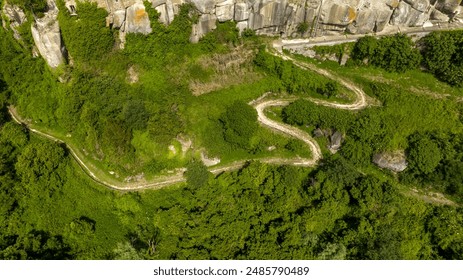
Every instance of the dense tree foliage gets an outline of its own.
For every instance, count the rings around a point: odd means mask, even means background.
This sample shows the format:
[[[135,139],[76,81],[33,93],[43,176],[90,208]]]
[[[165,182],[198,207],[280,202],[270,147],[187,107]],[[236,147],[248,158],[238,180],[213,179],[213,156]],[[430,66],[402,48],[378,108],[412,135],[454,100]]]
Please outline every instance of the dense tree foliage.
[[[224,139],[228,142],[235,145],[240,148],[248,149],[251,148],[251,139],[254,135],[258,127],[257,118],[257,112],[249,105],[241,101],[236,101],[228,107],[223,115],[220,120],[224,127]]]
[[[339,84],[333,81],[330,81],[318,88],[317,89],[317,93],[319,93],[319,94],[329,98],[330,97],[336,96],[339,90]]]
[[[355,119],[355,115],[354,113],[317,105],[310,101],[306,100],[298,100],[285,107],[282,112],[283,120],[289,124],[303,126],[312,126],[315,128],[320,128],[324,129],[331,128],[342,131],[346,131],[351,124]]]
[[[439,79],[455,86],[463,87],[463,31],[451,31],[449,32],[433,32],[422,39],[424,63],[427,69]]]
[[[414,94],[392,83],[366,81],[360,76],[353,79],[382,105],[353,113],[299,100],[283,109],[281,116],[284,121],[310,131],[316,128],[342,131],[347,137],[338,155],[325,154],[320,165],[311,169],[249,162],[240,170],[212,176],[202,163],[168,149],[172,146],[180,152],[178,136],[193,131],[193,122],[204,135],[195,135],[194,144],[208,149],[214,145],[215,150],[230,149],[237,152],[240,160],[259,150],[267,150],[277,136],[258,127],[256,112],[246,102],[270,90],[304,95],[311,94],[333,98],[342,91],[341,85],[260,50],[254,61],[263,80],[252,85],[240,85],[199,97],[193,97],[188,89],[190,76],[197,78],[211,70],[196,62],[198,57],[227,52],[229,48],[241,43],[233,24],[225,22],[195,45],[189,43],[191,27],[198,17],[189,5],[182,6],[174,21],[167,27],[152,19],[153,34],[128,34],[125,50],[117,50],[114,32],[104,26],[105,11],[89,3],[78,3],[78,17],[70,17],[59,0],[62,36],[74,63],[55,70],[49,69],[41,58],[32,58],[30,49],[14,41],[5,29],[0,28],[0,226],[0,258],[5,259],[461,259],[463,255],[463,211],[458,207],[427,203],[422,198],[410,196],[409,186],[443,192],[461,204],[463,193],[463,142],[460,105],[449,99],[431,99],[423,94]],[[107,190],[90,180],[71,157],[65,146],[30,135],[26,127],[10,122],[6,106],[13,103],[22,116],[34,125],[55,131],[102,170],[114,170],[125,178],[125,171],[154,173],[186,166],[186,185],[154,191],[119,193]],[[401,72],[418,67],[419,61],[416,50],[407,38],[397,36],[378,40],[367,37],[356,45],[353,58],[392,71]],[[406,150],[410,168],[397,178],[372,166],[371,159],[374,153],[399,149]],[[459,46],[453,37],[454,48],[443,49],[444,58],[424,57],[430,69],[450,67],[459,61]],[[284,139],[275,148],[296,154],[306,148],[301,141]],[[244,37],[255,39],[254,31],[244,30]],[[147,12],[155,20],[157,13],[148,4]],[[326,144],[320,140],[323,151]]]
[[[47,4],[47,0],[8,0],[8,3],[11,4],[17,5],[23,9],[32,11],[36,16],[41,17],[45,14],[43,14],[47,9],[48,5]]]
[[[311,73],[295,65],[291,62],[271,54],[266,51],[263,45],[259,50],[259,51],[255,59],[255,64],[266,72],[279,78],[282,84],[282,88],[280,87],[273,89],[276,91],[284,90],[290,94],[301,93],[313,93],[317,91],[317,89],[324,89],[329,84],[336,87],[333,82],[325,78],[314,73]]]
[[[95,60],[100,61],[114,47],[114,36],[112,31],[106,27],[105,17],[107,16],[107,12],[103,9],[98,8],[96,3],[85,2],[77,1],[78,16],[70,16],[68,9],[65,7],[63,2],[59,1],[61,11],[59,17],[61,31],[64,43],[71,56],[75,59],[75,62],[86,62]],[[87,39],[92,37],[92,40]]]
[[[194,189],[196,189],[202,187],[208,182],[210,173],[209,172],[207,168],[202,162],[198,161],[191,161],[187,166],[187,172],[186,170],[185,175],[187,182],[187,184]]]
[[[351,163],[340,157],[327,159],[319,168],[310,173],[306,170],[287,166],[279,167],[253,162],[238,171],[210,178],[202,164],[192,163],[189,170],[188,188],[174,188],[137,194],[114,195],[91,187],[82,181],[74,181],[83,174],[74,174],[64,149],[46,140],[29,139],[27,132],[17,125],[9,123],[1,129],[2,162],[7,163],[0,166],[2,205],[0,247],[0,256],[5,259],[64,259],[68,258],[87,259],[104,258],[127,259],[389,259],[461,259],[463,239],[458,236],[462,229],[463,213],[458,209],[431,205],[403,195],[393,180],[362,174]],[[76,200],[88,201],[91,206],[75,204]],[[55,191],[46,191],[51,181]],[[61,179],[55,181],[49,176],[56,176]],[[24,160],[34,154],[34,158]]]
[[[410,140],[410,145],[408,153],[409,165],[410,169],[414,172],[425,174],[428,174],[434,171],[442,159],[442,155],[440,150],[437,144],[428,137],[424,136],[417,135]]]
[[[437,131],[433,131],[426,134],[415,134],[410,137],[409,155],[408,156],[410,168],[403,176],[404,181],[409,181],[418,182],[426,185],[431,184],[439,191],[452,195],[460,202],[463,197],[463,190],[462,177],[463,165],[461,164],[463,157],[463,141],[462,143],[463,134],[444,134]]]
[[[408,70],[416,69],[420,64],[422,58],[420,53],[411,39],[405,35],[401,34],[399,35],[383,37],[379,39],[370,36],[366,36],[359,39],[355,45],[352,52],[352,58],[358,63],[365,63],[382,68],[388,71],[402,73]]]
[[[239,37],[239,31],[236,27],[236,23],[232,21],[228,21],[224,23],[217,23],[217,27],[214,31],[207,34],[200,40],[200,44],[203,49],[207,51],[225,51],[228,49],[227,46],[228,44],[232,45],[237,45],[240,40]]]

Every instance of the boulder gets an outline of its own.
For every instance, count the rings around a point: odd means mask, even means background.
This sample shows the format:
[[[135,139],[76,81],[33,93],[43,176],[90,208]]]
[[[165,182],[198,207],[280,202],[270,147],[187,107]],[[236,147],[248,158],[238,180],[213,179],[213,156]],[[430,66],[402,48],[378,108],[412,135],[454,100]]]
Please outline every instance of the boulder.
[[[313,133],[314,135],[314,137],[321,137],[325,136],[323,131],[319,128],[318,128],[316,129],[315,129]]]
[[[42,18],[36,18],[31,28],[33,38],[36,46],[40,54],[46,61],[50,67],[55,68],[64,62],[66,51],[63,43],[61,39],[60,28],[57,18],[59,12],[54,2],[51,0],[48,3],[48,10]]]
[[[125,28],[125,32],[130,33],[137,33],[148,34],[152,31],[148,14],[145,10],[145,6],[141,3],[136,3],[131,6],[127,8]]]
[[[343,136],[341,132],[337,131],[336,131],[330,136],[330,140],[329,149],[332,153],[336,153],[340,148],[343,140]]]
[[[385,152],[373,155],[373,161],[378,167],[390,170],[394,172],[401,172],[405,170],[407,168],[408,164],[405,155],[403,151],[397,151],[393,152]]]

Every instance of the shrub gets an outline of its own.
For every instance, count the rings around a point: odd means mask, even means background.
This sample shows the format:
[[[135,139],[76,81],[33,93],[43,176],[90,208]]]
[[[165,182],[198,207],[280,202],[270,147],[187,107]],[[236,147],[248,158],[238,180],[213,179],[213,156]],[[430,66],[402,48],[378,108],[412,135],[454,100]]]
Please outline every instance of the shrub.
[[[253,136],[258,128],[257,119],[257,114],[255,110],[249,105],[241,101],[237,101],[227,108],[225,112],[220,119],[223,125],[224,131],[224,139],[228,142],[235,145],[240,148],[249,149],[250,147],[250,140]]]

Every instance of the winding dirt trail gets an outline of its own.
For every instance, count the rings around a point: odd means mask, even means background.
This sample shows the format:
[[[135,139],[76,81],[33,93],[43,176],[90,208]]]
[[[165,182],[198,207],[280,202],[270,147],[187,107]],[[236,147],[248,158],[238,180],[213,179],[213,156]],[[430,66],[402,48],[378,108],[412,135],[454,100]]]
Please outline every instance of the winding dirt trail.
[[[262,125],[271,129],[301,140],[310,148],[312,154],[312,158],[265,158],[257,159],[261,162],[275,164],[284,164],[300,166],[315,166],[322,157],[322,152],[317,142],[307,133],[297,128],[269,119],[265,114],[265,110],[272,107],[278,107],[287,106],[298,98],[287,98],[266,100],[264,95],[263,97],[250,103],[256,110],[258,115],[258,122]],[[18,115],[14,107],[9,107],[9,112],[15,122],[25,126],[32,132],[43,137],[66,145],[72,156],[87,175],[95,182],[112,189],[123,191],[136,191],[146,189],[157,189],[187,181],[183,175],[183,171],[179,171],[171,175],[161,176],[154,179],[150,182],[142,183],[125,183],[123,182],[111,183],[95,174],[89,166],[84,161],[70,144],[54,136],[39,130],[33,128]],[[352,83],[342,78],[335,76],[327,70],[320,69],[311,64],[293,60],[290,56],[284,54],[282,50],[284,45],[279,42],[275,42],[273,54],[286,60],[290,60],[296,65],[300,67],[317,73],[338,82],[355,94],[355,101],[350,104],[344,104],[311,98],[306,99],[319,105],[348,110],[359,110],[367,106],[366,95],[363,90]],[[218,174],[223,172],[236,170],[242,167],[247,161],[243,160],[231,163],[225,166],[209,168],[209,171],[214,174]]]

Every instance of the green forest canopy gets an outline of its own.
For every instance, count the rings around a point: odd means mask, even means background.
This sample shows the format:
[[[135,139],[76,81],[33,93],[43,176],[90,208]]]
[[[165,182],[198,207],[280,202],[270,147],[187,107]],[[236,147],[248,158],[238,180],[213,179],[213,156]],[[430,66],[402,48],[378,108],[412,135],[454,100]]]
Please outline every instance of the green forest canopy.
[[[177,135],[189,132],[189,104],[205,103],[209,110],[204,118],[205,128],[218,127],[218,134],[209,133],[219,147],[227,147],[242,158],[249,156],[254,140],[264,142],[271,134],[257,125],[255,111],[245,103],[269,90],[302,96],[319,96],[341,90],[326,79],[307,72],[260,49],[254,60],[253,70],[265,76],[264,81],[211,92],[209,97],[192,97],[188,87],[189,71],[199,58],[211,52],[224,53],[238,45],[257,50],[258,41],[251,33],[248,41],[238,38],[236,29],[230,24],[222,25],[197,45],[188,44],[189,31],[194,20],[185,6],[169,27],[153,23],[154,33],[146,36],[130,34],[124,51],[114,49],[114,33],[104,26],[105,12],[94,5],[80,3],[78,19],[60,12],[60,22],[65,43],[76,64],[52,72],[41,59],[31,57],[30,50],[15,42],[7,31],[0,28],[0,202],[0,258],[5,259],[461,259],[463,255],[463,213],[459,206],[463,193],[463,168],[462,105],[451,98],[431,99],[425,95],[419,95],[398,83],[372,82],[359,76],[356,80],[372,98],[378,99],[382,105],[354,113],[318,106],[309,101],[299,100],[284,108],[277,118],[311,132],[316,128],[340,130],[346,139],[337,155],[324,154],[325,160],[314,169],[269,165],[251,161],[238,171],[213,176],[194,157],[169,159],[165,149]],[[7,112],[7,104],[14,104],[24,117],[34,120],[38,126],[63,134],[72,133],[71,141],[85,147],[102,168],[121,168],[117,172],[151,170],[155,173],[167,168],[188,166],[187,184],[155,191],[120,193],[108,190],[90,180],[72,159],[66,147],[32,135],[25,127],[12,123]],[[406,37],[398,36],[359,43],[357,60],[371,59],[373,65],[391,72],[398,71],[412,79],[420,59],[437,78],[456,86],[460,84],[446,80],[445,69],[458,62],[459,33],[434,33],[424,39],[428,48],[420,54]],[[398,177],[371,164],[372,154],[397,149],[406,150],[410,167]],[[454,201],[453,206],[429,203],[410,194],[410,188],[417,188],[425,194],[430,190],[444,193]],[[129,84],[125,77],[129,67],[138,69],[141,83]],[[338,73],[360,74],[363,66],[330,69]],[[448,49],[441,57],[432,57],[431,46]],[[400,57],[390,47],[407,49],[406,56]],[[83,39],[87,36],[98,36],[92,47]],[[282,144],[296,150],[305,148],[286,141]],[[379,73],[388,78],[386,71],[367,69],[368,73]],[[434,44],[435,36],[450,37]],[[66,83],[56,81],[61,74],[68,79]],[[374,63],[374,58],[385,58],[383,62]],[[142,154],[142,150],[152,151],[154,155]],[[147,148],[141,146],[151,142],[157,143]]]

